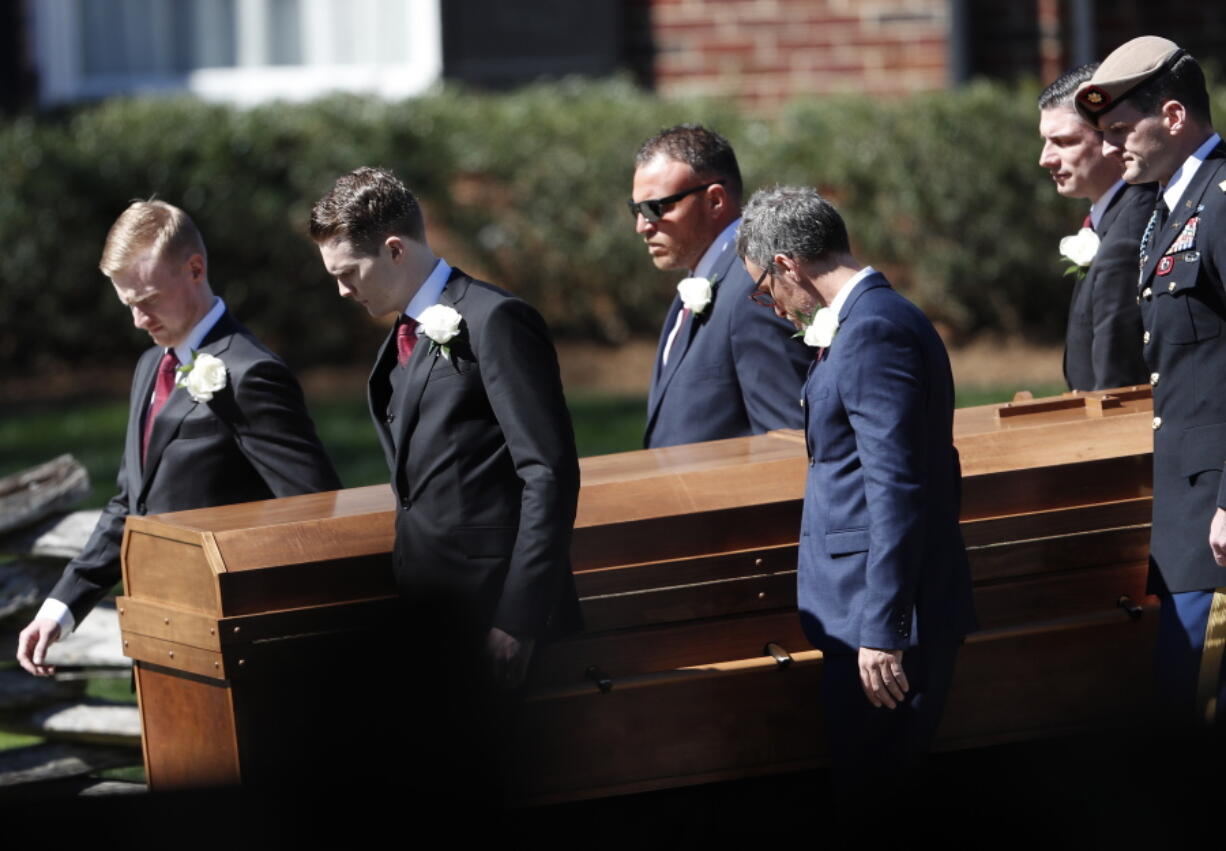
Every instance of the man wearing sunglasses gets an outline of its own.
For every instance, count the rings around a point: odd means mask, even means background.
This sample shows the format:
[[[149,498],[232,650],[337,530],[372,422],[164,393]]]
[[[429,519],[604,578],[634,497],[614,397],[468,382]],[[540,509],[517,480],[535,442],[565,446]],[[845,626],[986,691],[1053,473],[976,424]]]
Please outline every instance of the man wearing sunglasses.
[[[644,446],[652,448],[757,434],[780,428],[802,429],[801,387],[812,357],[788,323],[749,302],[755,286],[736,257],[735,241],[740,218],[741,176],[734,152],[725,138],[700,126],[684,124],[666,130],[647,140],[636,154],[630,211],[656,268],[686,272],[664,322],[652,375]]]

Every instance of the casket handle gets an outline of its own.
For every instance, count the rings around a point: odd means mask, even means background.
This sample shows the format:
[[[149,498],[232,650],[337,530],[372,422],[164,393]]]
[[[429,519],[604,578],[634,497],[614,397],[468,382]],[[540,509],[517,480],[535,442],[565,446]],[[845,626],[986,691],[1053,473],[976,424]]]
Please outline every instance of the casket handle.
[[[786,668],[792,663],[793,659],[789,652],[776,642],[767,642],[764,648],[763,653],[773,658],[779,668]]]
[[[1134,599],[1127,595],[1121,595],[1117,601],[1117,606],[1125,611],[1130,619],[1137,620],[1142,617],[1144,610]]]
[[[601,693],[607,693],[613,688],[613,682],[610,677],[595,665],[587,667],[585,674],[585,678],[595,683]]]

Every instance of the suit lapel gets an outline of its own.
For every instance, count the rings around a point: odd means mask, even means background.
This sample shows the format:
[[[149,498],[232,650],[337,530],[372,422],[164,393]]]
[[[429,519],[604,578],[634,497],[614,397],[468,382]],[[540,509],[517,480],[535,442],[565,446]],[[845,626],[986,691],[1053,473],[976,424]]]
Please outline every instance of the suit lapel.
[[[668,337],[676,323],[677,316],[683,308],[679,296],[675,296],[664,323],[657,349],[657,355],[654,361],[648,408],[648,421],[651,421],[663,395],[663,389],[666,370],[663,364],[663,354],[667,343]]]
[[[1166,225],[1155,240],[1154,249],[1147,257],[1140,279],[1143,283],[1151,278],[1160,260],[1182,231],[1189,219],[1198,214],[1201,200],[1210,182],[1216,182],[1226,158],[1226,144],[1219,144],[1202,163],[1175,209],[1171,211]]]
[[[419,418],[421,399],[427,384],[434,363],[441,355],[428,338],[423,335],[415,346],[406,368],[405,385],[400,409],[391,427],[395,437],[397,469],[402,469],[406,458],[408,439]],[[459,306],[472,280],[459,270],[453,267],[451,275],[437,303],[453,307],[462,314]],[[469,329],[465,321],[461,333],[468,333]]]
[[[735,252],[725,251],[712,267],[711,273],[713,284],[711,302],[701,315],[691,314],[685,324],[679,329],[670,351],[667,365],[662,364],[663,353],[670,333],[682,308],[680,297],[676,297],[665,323],[665,330],[662,336],[653,373],[652,388],[648,411],[648,423],[652,422],[656,411],[668,385],[676,374],[697,335],[699,328],[710,320],[728,274],[731,263],[737,259]]]
[[[368,407],[376,427],[376,431],[390,465],[394,460],[396,454],[390,428],[386,418],[393,391],[391,384],[391,370],[396,368],[395,356],[396,346],[396,325],[394,324],[380,347],[368,381]]]
[[[141,490],[143,496],[167,446],[177,432],[182,421],[198,404],[184,388],[175,387],[172,391],[166,403],[154,421],[145,457]],[[198,354],[210,354],[224,360],[223,355],[229,347],[232,335],[239,329],[227,310],[218,320],[206,336],[197,350]],[[231,379],[227,368],[227,386]]]
[[[125,474],[128,478],[127,489],[133,504],[128,510],[133,511],[142,489],[144,465],[142,457],[141,441],[144,428],[144,418],[152,397],[157,368],[162,352],[160,347],[148,351],[140,360],[134,375],[132,397],[130,403],[129,424],[126,435],[125,450]]]
[[[1095,230],[1096,234],[1101,238],[1105,237],[1114,222],[1118,217],[1122,209],[1127,205],[1124,198],[1134,191],[1132,186],[1125,184],[1115,195],[1111,200],[1099,221],[1098,226]]]

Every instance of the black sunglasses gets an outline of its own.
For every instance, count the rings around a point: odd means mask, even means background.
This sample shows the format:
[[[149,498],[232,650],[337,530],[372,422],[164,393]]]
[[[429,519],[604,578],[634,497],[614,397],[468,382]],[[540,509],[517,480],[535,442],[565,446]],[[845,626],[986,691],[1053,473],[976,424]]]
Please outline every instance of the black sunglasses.
[[[747,297],[756,304],[766,307],[772,307],[776,304],[773,296],[768,292],[764,292],[760,291],[760,287],[767,277],[771,273],[769,269],[764,269]]]
[[[656,222],[660,220],[664,212],[664,207],[680,200],[691,194],[704,190],[715,185],[723,185],[725,180],[717,180],[697,186],[663,198],[640,201],[628,200],[627,202],[631,215],[636,218],[641,214],[647,222]]]

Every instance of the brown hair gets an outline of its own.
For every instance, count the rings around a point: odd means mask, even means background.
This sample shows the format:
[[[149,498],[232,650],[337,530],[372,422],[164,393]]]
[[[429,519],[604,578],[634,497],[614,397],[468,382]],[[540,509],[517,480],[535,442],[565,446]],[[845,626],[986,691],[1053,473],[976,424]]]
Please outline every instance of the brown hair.
[[[184,211],[168,203],[156,200],[133,201],[116,220],[108,231],[99,265],[100,270],[109,277],[124,270],[139,256],[148,251],[159,258],[174,252],[184,259],[197,252],[207,258],[205,247],[200,233],[191,219]]]
[[[417,199],[391,171],[380,168],[361,167],[339,178],[330,190],[312,208],[309,229],[311,238],[318,244],[338,237],[348,240],[356,251],[368,255],[378,253],[379,245],[390,235],[400,235],[424,244],[425,232],[423,216]]]

